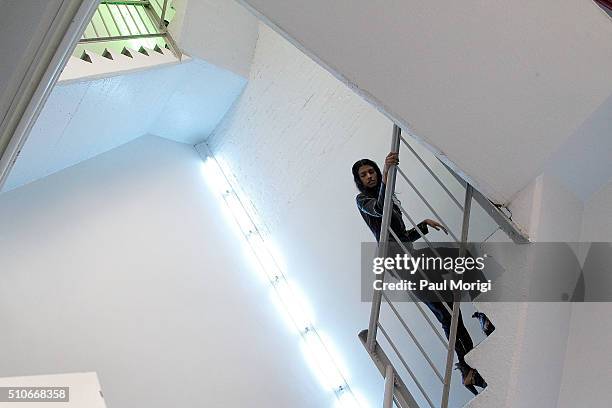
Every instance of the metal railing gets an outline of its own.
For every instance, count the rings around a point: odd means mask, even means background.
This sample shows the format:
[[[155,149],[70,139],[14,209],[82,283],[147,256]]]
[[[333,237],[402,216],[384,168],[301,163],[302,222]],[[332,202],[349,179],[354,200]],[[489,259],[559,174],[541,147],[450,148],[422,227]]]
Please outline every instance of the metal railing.
[[[377,339],[381,334],[430,407],[436,408],[435,403],[413,370],[408,364],[388,332],[383,326],[380,320],[381,307],[384,299],[394,316],[408,335],[418,351],[423,357],[442,387],[439,407],[444,408],[448,407],[460,309],[460,293],[454,290],[452,303],[446,301],[437,293],[439,299],[451,316],[451,323],[448,342],[440,333],[414,294],[407,292],[421,314],[442,344],[446,353],[444,370],[438,369],[415,334],[386,293],[381,290],[375,290],[373,296],[368,329],[361,332],[359,337],[379,370],[385,379],[385,389],[383,403],[383,408],[391,408],[394,402],[399,408],[418,408],[419,406],[399,375],[391,360],[387,356]],[[474,197],[478,202],[499,226],[518,242],[527,242],[526,237],[491,202],[487,200],[468,183],[451,170],[447,169],[465,186],[464,203],[460,203],[442,181],[401,135],[401,129],[394,124],[391,147],[391,152],[399,152],[401,144],[405,145],[412,153],[417,160],[438,183],[462,213],[461,233],[459,237],[452,233],[448,225],[399,166],[392,166],[388,172],[383,208],[382,223],[376,257],[384,257],[388,254],[390,234],[394,237],[395,241],[407,255],[411,256],[412,250],[404,245],[390,226],[397,173],[401,176],[431,212],[448,231],[458,248],[460,257],[466,256],[471,207]],[[401,204],[395,203],[403,215],[407,219],[434,254],[439,257],[439,253],[418,227],[415,221]],[[419,267],[418,272],[425,275]],[[384,279],[385,273],[378,279]]]
[[[155,44],[161,48],[165,47],[171,50],[177,58],[181,59],[181,52],[166,28],[168,15],[170,10],[169,0],[102,0],[78,44],[111,43],[119,41],[134,42],[133,47],[137,52],[142,45],[152,49],[156,46],[146,42],[147,39],[163,40],[163,44]]]

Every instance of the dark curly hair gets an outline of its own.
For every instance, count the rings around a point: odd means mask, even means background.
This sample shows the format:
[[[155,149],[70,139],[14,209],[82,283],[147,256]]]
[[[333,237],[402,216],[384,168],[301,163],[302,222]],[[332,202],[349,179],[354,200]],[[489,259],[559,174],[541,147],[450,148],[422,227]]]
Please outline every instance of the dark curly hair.
[[[366,194],[373,195],[377,194],[381,184],[382,180],[382,174],[377,164],[373,161],[369,159],[361,159],[354,163],[352,167],[352,172],[355,184],[359,191]],[[368,188],[364,186],[359,176],[359,169],[364,165],[368,165],[373,167],[377,175],[377,183],[376,187],[372,188]]]

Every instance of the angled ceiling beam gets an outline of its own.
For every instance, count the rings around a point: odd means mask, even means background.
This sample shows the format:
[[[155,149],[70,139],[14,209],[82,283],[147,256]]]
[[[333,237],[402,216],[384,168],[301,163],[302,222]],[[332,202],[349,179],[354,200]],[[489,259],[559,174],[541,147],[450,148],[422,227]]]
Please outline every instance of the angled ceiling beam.
[[[0,94],[0,105],[7,107],[0,112],[0,189],[1,189],[26,140],[27,136],[73,50],[99,4],[99,0],[61,0],[56,2],[42,3],[40,7],[46,7],[38,29],[29,41],[21,61],[16,61],[15,69],[6,74],[8,79],[5,93]],[[11,26],[5,25],[0,29],[0,33],[6,41],[15,41],[22,33],[9,31]],[[20,7],[16,4],[9,7]]]

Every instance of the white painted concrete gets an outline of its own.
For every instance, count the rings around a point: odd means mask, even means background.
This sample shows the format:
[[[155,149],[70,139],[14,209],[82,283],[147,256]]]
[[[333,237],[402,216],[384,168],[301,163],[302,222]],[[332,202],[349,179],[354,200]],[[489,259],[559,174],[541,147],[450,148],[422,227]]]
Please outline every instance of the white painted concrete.
[[[176,13],[168,28],[180,48],[188,54],[229,70],[244,77],[248,77],[257,38],[258,20],[234,0],[174,0]]]
[[[591,198],[585,205],[583,217],[583,222],[581,234],[581,241],[588,242],[593,241],[608,242],[612,242],[612,181],[610,181],[597,192]]]
[[[75,82],[56,86],[33,128],[3,190],[7,191],[58,171],[116,147],[147,133],[153,134],[184,143],[195,144],[209,135],[243,89],[245,82],[244,78],[200,60],[194,59],[185,63],[101,79]]]
[[[612,94],[612,49],[609,44],[612,33],[609,17],[592,2],[546,0],[511,2],[470,0],[450,4],[423,0],[376,2],[365,0],[345,0],[330,2],[326,0],[242,0],[352,87],[420,138],[464,172],[491,198],[499,202],[506,202],[541,173],[543,162]]]
[[[0,189],[4,186],[7,177],[28,135],[63,67],[69,59],[71,47],[77,40],[98,3],[96,0],[66,0],[61,2],[49,1],[20,2],[7,7],[6,17],[7,21],[0,30],[1,38],[0,49],[8,50],[3,57],[6,61],[0,72]]]
[[[87,80],[124,74],[149,68],[161,65],[177,64],[180,61],[174,56],[170,50],[163,48],[160,53],[152,49],[144,48],[148,55],[138,52],[138,50],[128,49],[131,57],[122,54],[112,50],[108,50],[113,59],[102,57],[100,53],[87,49],[83,50],[90,56],[92,63],[88,62],[74,56],[71,56],[59,79],[60,83],[64,83],[82,80]]]
[[[86,373],[75,373],[63,374],[14,377],[8,377],[0,378],[0,387],[69,387],[69,402],[53,402],[51,405],[57,408],[106,408],[98,378],[96,372],[88,372]],[[48,408],[49,402],[23,402],[12,405],[25,408]],[[5,402],[1,404],[7,406],[11,405]]]
[[[469,356],[468,361],[479,367],[490,385],[482,396],[473,400],[467,407],[475,408],[495,406],[512,408],[545,407],[556,408],[562,381],[570,325],[571,303],[522,302],[504,303],[479,304],[479,308],[496,324],[496,331]],[[554,176],[546,173],[541,175],[517,196],[510,206],[515,221],[524,226],[533,242],[577,242],[580,237],[583,204],[579,198]],[[495,282],[515,291],[515,298],[520,300],[520,295],[529,293],[530,288],[542,279],[542,271],[538,270],[537,259],[527,253],[518,253],[498,260],[506,270],[504,280]],[[499,241],[495,235],[490,241]]]
[[[61,0],[43,1],[18,2],[11,5],[3,4],[5,9],[3,13],[7,19],[0,31],[0,47],[3,51],[3,62],[0,67],[0,124],[3,124],[6,115],[34,57],[37,47],[42,43],[42,38],[52,22],[54,14],[58,12],[61,4]],[[7,141],[3,140],[1,146],[4,147]]]
[[[609,318],[612,308],[609,302],[603,303],[577,303],[572,306],[572,312],[570,330],[564,367],[562,388],[560,392],[558,408],[568,408],[580,406],[596,408],[605,408],[609,406],[612,398],[612,390],[610,386],[610,378],[612,378],[612,359],[609,348],[612,341],[612,324]]]
[[[571,191],[584,202],[588,201],[593,194],[612,181],[612,137],[610,137],[610,129],[612,129],[612,95],[588,118],[560,148],[547,159],[544,171],[555,176],[565,187]]]
[[[61,4],[60,0],[45,1],[46,0],[19,2],[13,4],[4,3],[3,11],[6,21],[0,32],[0,47],[3,51],[2,63],[0,67],[0,119],[3,119],[14,95],[27,71],[36,48],[42,41],[42,37],[49,27]]]
[[[11,376],[97,371],[108,407],[118,408],[147,407],[290,407],[307,408],[332,406],[333,396],[323,391],[306,366],[298,342],[269,300],[270,290],[247,261],[242,246],[227,223],[219,204],[203,180],[201,159],[192,147],[148,135],[73,167],[0,196],[0,259],[4,278],[0,290],[0,318],[3,328],[0,352],[0,376]]]
[[[549,173],[544,173],[536,179],[537,193],[532,202],[532,222],[529,226],[533,242],[578,242],[580,238],[582,222],[582,214],[584,206],[581,200],[559,180],[556,176]],[[524,223],[519,217],[519,222]]]
[[[612,331],[601,318],[612,311],[609,303],[544,304],[540,303],[490,304],[483,308],[496,324],[498,330],[470,356],[474,364],[482,365],[487,378],[491,378],[490,389],[482,396],[468,405],[473,408],[494,406],[523,407],[565,407],[584,406],[603,407],[609,405],[610,395],[609,388],[600,383],[610,378],[611,360],[605,346],[612,342]],[[607,141],[602,136],[607,129],[605,117],[599,112],[575,134],[556,155],[565,157],[564,163],[550,161],[544,173],[513,199],[510,207],[517,222],[528,227],[530,237],[536,242],[587,242],[596,241],[609,242],[612,238],[612,186],[609,182],[593,194],[593,190],[605,179],[608,150]],[[513,269],[513,278],[521,288],[528,288],[540,271],[528,267],[522,272]],[[509,357],[488,366],[486,362],[500,355]],[[518,263],[511,259],[504,264],[510,267]]]
[[[608,348],[612,342],[612,326],[608,317],[612,312],[612,303],[580,303],[572,305],[572,311],[569,336],[564,366],[563,382],[560,393],[558,408],[568,408],[578,406],[587,406],[595,408],[602,408],[607,407],[612,399],[612,390],[609,386],[609,380],[612,376],[612,356]],[[609,182],[591,197],[584,207],[581,241],[586,242],[612,242],[612,183]]]
[[[317,326],[332,339],[346,364],[351,386],[363,391],[373,406],[378,406],[383,380],[355,335],[367,326],[370,304],[360,301],[360,242],[373,242],[372,235],[363,222],[355,205],[356,190],[350,170],[354,160],[369,157],[381,162],[389,149],[392,124],[387,118],[356,95],[347,87],[267,27],[262,24],[249,81],[243,93],[207,142],[216,157],[224,161],[252,202],[284,259],[288,276],[294,278],[312,304]],[[404,148],[400,164],[458,235],[461,213],[421,165]],[[440,368],[444,362],[443,350],[413,305],[405,304],[401,308]],[[439,399],[441,385],[403,332],[400,346],[427,388]],[[399,199],[418,221],[433,217],[406,183],[398,182]],[[474,240],[482,240],[496,229],[476,204],[473,218]],[[426,158],[461,202],[462,187],[442,167],[430,153]],[[468,401],[470,395],[454,377],[453,407]],[[478,343],[480,331],[465,309],[467,323]],[[431,240],[449,240],[444,234],[432,232]],[[424,401],[412,384],[418,401]],[[397,328],[389,322],[390,331]],[[425,149],[415,146],[424,154]]]

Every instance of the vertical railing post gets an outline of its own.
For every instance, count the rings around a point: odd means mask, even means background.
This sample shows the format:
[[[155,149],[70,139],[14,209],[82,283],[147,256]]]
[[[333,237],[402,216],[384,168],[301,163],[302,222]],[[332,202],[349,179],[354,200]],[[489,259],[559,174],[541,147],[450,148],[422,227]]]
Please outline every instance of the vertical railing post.
[[[394,375],[394,371],[392,365],[387,365],[385,373],[385,382],[383,402],[383,408],[393,408],[394,380],[395,382]]]
[[[164,30],[166,27],[164,22],[165,20],[165,15],[166,13],[168,0],[164,0],[162,8],[162,10],[160,18],[160,29]]]
[[[392,166],[389,170],[388,177],[386,185],[384,201],[381,227],[377,252],[377,257],[385,257],[387,254],[387,250],[389,234],[389,228],[392,211],[392,197],[395,188],[396,172],[396,166]],[[382,291],[374,291],[366,344],[369,351],[374,352],[376,341],[377,326],[379,319],[380,310],[382,298]],[[393,130],[391,148],[391,152],[398,152],[399,150],[401,129],[394,123]],[[384,272],[379,279],[384,280]]]
[[[449,339],[443,391],[442,395],[441,408],[448,408],[452,371],[452,366],[454,359],[454,350],[456,342],[459,313],[460,313],[460,292],[456,289],[453,293],[453,309]],[[464,257],[467,249],[467,245],[472,196],[473,196],[473,188],[470,184],[466,184],[466,187],[460,247],[459,252],[459,257]]]

